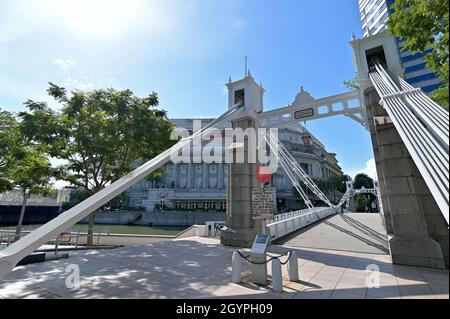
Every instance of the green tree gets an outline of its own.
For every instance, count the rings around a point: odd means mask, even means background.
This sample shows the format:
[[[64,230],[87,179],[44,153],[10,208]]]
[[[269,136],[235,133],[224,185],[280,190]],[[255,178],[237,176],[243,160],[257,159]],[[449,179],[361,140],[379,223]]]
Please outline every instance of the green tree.
[[[28,136],[34,140],[47,146],[49,154],[53,157],[63,160],[67,163],[57,168],[58,178],[67,181],[92,195],[131,171],[139,160],[147,160],[154,157],[173,144],[169,137],[173,126],[167,117],[166,111],[158,109],[158,98],[156,93],[151,93],[148,97],[142,98],[135,96],[131,90],[118,91],[113,89],[102,89],[89,92],[77,91],[68,94],[64,88],[51,83],[47,93],[62,105],[62,110],[58,112],[51,109],[44,103],[35,102],[30,100],[25,103],[29,110],[20,114],[25,125]],[[89,215],[88,246],[93,244],[93,229],[95,217],[95,211]]]
[[[351,80],[347,80],[343,81],[344,86],[348,89],[352,91],[359,90],[358,77],[358,75],[357,72]]]
[[[47,195],[51,193],[50,180],[52,176],[52,171],[50,163],[46,155],[44,148],[29,141],[23,134],[22,126],[11,112],[0,111],[0,192],[16,189],[21,191],[23,198],[19,219],[16,229],[15,240],[19,240],[26,208],[27,198],[32,194],[40,194]]]
[[[6,191],[13,189],[13,185],[7,176],[7,162],[11,151],[17,147],[18,139],[18,123],[16,119],[11,112],[3,111],[0,108],[0,193]]]
[[[62,208],[63,210],[67,210],[77,205],[86,199],[90,197],[90,192],[87,191],[81,188],[75,190],[70,194],[70,198],[69,202],[63,204]],[[103,207],[107,207],[113,210],[116,210],[124,208],[126,203],[128,199],[125,193],[122,193],[103,206]]]
[[[23,198],[22,205],[16,232],[15,240],[20,239],[26,207],[28,197],[32,194],[51,195],[53,191],[50,185],[50,180],[53,175],[53,170],[45,152],[39,147],[39,146],[22,144],[20,148],[16,148],[9,156],[9,157],[6,169],[7,176],[14,188],[21,191]]]
[[[403,50],[408,50],[413,53],[426,51],[428,49],[433,50],[424,57],[428,68],[434,71],[443,81],[443,87],[436,91],[433,97],[436,102],[448,108],[449,59],[449,0],[396,0],[392,8],[394,12],[390,17],[387,23],[389,32],[393,35],[404,40]]]
[[[90,196],[89,192],[81,188],[77,189],[76,189],[70,193],[70,201],[63,204],[62,208],[64,211],[69,209],[77,205],[86,199]]]
[[[370,189],[374,187],[374,183],[373,179],[366,174],[362,173],[355,175],[353,186],[354,189],[360,189],[363,187],[367,189]]]
[[[337,195],[336,192],[345,193],[346,191],[346,182],[352,179],[347,175],[342,175],[338,176],[333,176],[328,179],[330,185],[330,189],[333,193],[335,200]]]

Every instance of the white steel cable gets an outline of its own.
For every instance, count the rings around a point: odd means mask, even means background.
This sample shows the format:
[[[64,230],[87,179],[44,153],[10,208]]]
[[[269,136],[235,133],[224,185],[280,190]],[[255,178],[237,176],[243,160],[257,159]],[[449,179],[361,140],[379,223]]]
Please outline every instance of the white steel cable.
[[[369,76],[380,96],[387,112],[431,192],[448,224],[449,194],[449,159],[448,138],[449,134],[448,113],[434,102],[419,89],[415,89],[398,76],[378,65],[375,66],[376,71],[370,73]]]
[[[383,75],[383,78],[388,78],[396,85],[390,93],[392,93],[394,97],[399,96],[405,99],[405,105],[409,106],[419,119],[420,118],[429,129],[430,133],[438,138],[438,142],[444,146],[448,152],[449,144],[449,117],[447,112],[433,101],[420,90],[412,87],[399,77],[391,72],[388,72],[380,66],[376,66],[377,72]],[[386,99],[391,97],[383,97]]]
[[[303,189],[295,176],[295,171],[292,166],[290,162],[286,159],[284,154],[279,152],[274,152],[276,157],[279,162],[279,163],[283,169],[290,180],[294,187],[302,198],[304,202],[307,206],[308,208],[312,208],[314,207],[312,203]],[[271,140],[269,141],[266,137],[266,140],[272,150],[276,148],[278,146]]]
[[[295,159],[285,148],[283,144],[275,139],[270,133],[266,133],[271,142],[272,143],[279,143],[279,151],[282,156],[286,158],[286,162],[292,166],[298,178],[317,196],[330,207],[335,207],[317,186],[312,179],[308,176]]]

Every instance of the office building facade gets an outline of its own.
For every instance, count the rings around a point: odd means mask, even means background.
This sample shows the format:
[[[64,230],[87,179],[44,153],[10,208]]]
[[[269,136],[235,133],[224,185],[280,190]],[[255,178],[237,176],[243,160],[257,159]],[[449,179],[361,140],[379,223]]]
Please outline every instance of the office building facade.
[[[415,54],[411,54],[411,52],[402,50],[403,41],[397,39],[400,58],[403,67],[405,71],[405,79],[408,83],[417,88],[421,88],[426,93],[431,93],[442,85],[441,81],[434,72],[426,68],[426,63],[423,58],[432,50],[427,50],[424,52]],[[395,0],[358,0],[363,37],[371,36],[387,30],[387,21],[390,15],[393,11],[391,7],[394,4]]]

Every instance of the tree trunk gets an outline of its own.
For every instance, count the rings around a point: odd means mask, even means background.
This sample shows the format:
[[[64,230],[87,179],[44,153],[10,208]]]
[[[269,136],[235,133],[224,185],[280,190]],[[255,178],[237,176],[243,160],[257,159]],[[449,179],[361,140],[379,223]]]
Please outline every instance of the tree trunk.
[[[89,215],[88,220],[89,221],[88,228],[87,242],[87,246],[94,246],[94,242],[93,238],[94,228],[95,216],[95,212],[94,212]]]
[[[27,202],[28,195],[25,189],[23,192],[23,201],[19,218],[18,224],[16,228],[16,232],[14,241],[18,241],[20,239],[23,223],[24,216]]]

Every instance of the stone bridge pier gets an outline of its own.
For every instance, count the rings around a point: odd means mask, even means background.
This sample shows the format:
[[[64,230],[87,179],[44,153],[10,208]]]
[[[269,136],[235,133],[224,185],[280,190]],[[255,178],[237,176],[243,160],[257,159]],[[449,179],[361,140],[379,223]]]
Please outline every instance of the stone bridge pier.
[[[449,256],[449,234],[447,224],[425,182],[386,112],[379,103],[380,98],[374,88],[368,88],[364,93],[365,103],[379,182],[386,228],[388,233],[391,255],[394,263],[416,266],[439,268],[448,268]]]
[[[226,223],[227,229],[221,232],[221,243],[227,246],[242,247],[251,247],[257,233],[269,233],[264,221],[255,221],[252,217],[252,189],[261,185],[256,178],[257,156],[256,152],[257,134],[250,134],[245,137],[244,143],[237,142],[226,152],[232,152],[233,156],[233,163],[229,164],[227,193],[228,192],[227,204]],[[253,77],[248,72],[244,78],[235,82],[229,82],[227,86],[229,91],[229,107],[240,101],[244,103],[244,111],[239,118],[232,120],[232,128],[252,131],[256,133],[257,126],[255,114],[263,111],[263,98],[264,90],[262,86],[257,84]],[[244,163],[235,163],[237,152],[242,152],[244,159]],[[249,152],[255,152],[255,161],[249,161]]]

